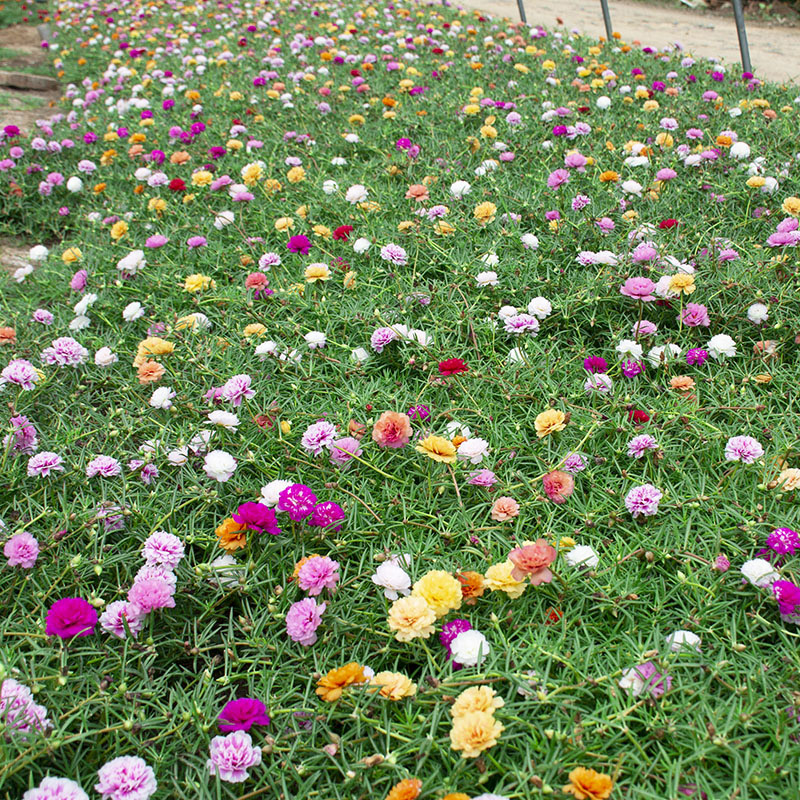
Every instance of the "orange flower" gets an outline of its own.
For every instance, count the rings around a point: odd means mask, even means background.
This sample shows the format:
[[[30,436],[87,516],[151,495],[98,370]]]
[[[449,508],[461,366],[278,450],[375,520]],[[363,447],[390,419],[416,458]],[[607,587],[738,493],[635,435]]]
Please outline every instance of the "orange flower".
[[[191,157],[188,152],[184,151],[175,151],[170,157],[170,163],[176,165],[181,165],[189,161]]]
[[[246,546],[246,525],[237,523],[231,518],[227,518],[216,528],[215,533],[219,540],[219,546],[229,553]]]
[[[609,182],[617,182],[619,179],[619,175],[616,171],[608,170],[601,173],[599,177],[600,182],[604,183]]]
[[[671,379],[670,384],[672,388],[680,392],[688,392],[695,388],[695,381],[691,377],[682,375],[678,376],[675,376]]]
[[[405,199],[413,199],[419,202],[426,202],[429,198],[428,188],[421,184],[412,184],[408,189],[405,195]]]
[[[519,513],[519,505],[517,501],[510,497],[504,496],[496,498],[491,510],[491,519],[502,522],[515,518]]]
[[[316,693],[323,701],[332,702],[340,698],[345,687],[355,683],[362,683],[367,680],[362,667],[354,661],[339,668],[329,671],[327,675],[321,677],[317,683]]]
[[[14,345],[16,342],[16,333],[14,327],[4,327],[0,329],[0,346],[7,345]]]
[[[380,447],[401,448],[409,442],[412,431],[410,420],[407,414],[391,411],[387,411],[382,414],[375,424],[372,433],[372,438]]]
[[[444,796],[441,800],[470,800],[469,796],[464,793],[451,793]]]
[[[613,782],[610,776],[588,768],[578,767],[569,773],[570,783],[561,788],[565,793],[574,795],[575,800],[606,800],[611,794],[613,787]]]
[[[465,572],[458,572],[454,575],[461,584],[462,599],[469,605],[474,605],[479,597],[482,596],[485,590],[485,581],[483,576],[479,573],[471,571]]]
[[[414,800],[419,796],[422,785],[422,781],[418,779],[404,779],[395,785],[388,793],[386,800]]]
[[[159,381],[165,372],[165,368],[156,362],[151,360],[147,360],[140,365],[137,371],[140,384],[153,383]]]

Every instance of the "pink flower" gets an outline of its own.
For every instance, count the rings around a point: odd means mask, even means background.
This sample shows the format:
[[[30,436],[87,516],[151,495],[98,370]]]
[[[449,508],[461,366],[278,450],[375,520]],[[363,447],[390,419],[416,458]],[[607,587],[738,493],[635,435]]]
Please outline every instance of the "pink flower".
[[[286,616],[286,625],[287,633],[292,640],[306,646],[314,644],[317,640],[316,631],[320,624],[322,615],[326,608],[325,602],[318,605],[315,600],[306,597],[306,599],[293,603]]]
[[[89,354],[87,349],[71,337],[62,337],[53,341],[50,347],[44,349],[41,354],[42,362],[48,365],[67,366],[77,366],[83,363],[87,359]]]
[[[36,383],[39,379],[39,374],[35,367],[28,361],[24,359],[13,359],[0,373],[0,389],[7,383],[11,383],[21,387],[24,391],[30,391],[34,389]]]
[[[22,800],[89,800],[88,796],[79,785],[71,779],[54,777],[45,777],[38,786],[26,791],[22,797]]]
[[[731,461],[741,461],[742,463],[749,464],[754,462],[764,454],[763,448],[757,440],[749,436],[736,436],[730,438],[726,444],[725,451],[726,460]]]
[[[46,708],[34,702],[33,695],[29,688],[8,677],[0,683],[0,720],[9,734],[18,736],[22,739],[26,738],[24,734],[32,731],[43,731],[51,725]]]
[[[548,498],[553,502],[557,504],[564,504],[574,490],[574,480],[571,474],[558,470],[554,470],[543,476],[543,487]]]
[[[535,586],[552,581],[553,576],[549,566],[555,559],[558,551],[543,539],[538,539],[535,543],[529,544],[516,548],[510,552],[509,559],[514,565],[511,575],[513,579],[519,581],[524,579],[526,575],[530,576],[531,584]]]
[[[147,565],[163,565],[172,570],[176,568],[184,556],[184,546],[178,537],[164,531],[154,531],[145,542],[141,553]]]
[[[641,516],[650,516],[655,515],[658,511],[659,502],[663,496],[662,493],[651,484],[646,484],[635,487],[628,492],[625,499],[625,505],[634,518]]]
[[[494,502],[491,511],[491,519],[502,522],[515,518],[519,513],[519,505],[517,501],[510,497],[506,496],[500,496]]]
[[[250,376],[246,374],[240,374],[232,377],[224,384],[221,390],[221,394],[224,399],[232,402],[233,406],[237,407],[241,405],[244,399],[251,399],[255,394],[255,390],[250,388],[252,380]]]
[[[339,573],[339,563],[326,556],[317,556],[309,559],[300,569],[298,573],[298,586],[312,596],[317,596],[326,588],[333,593],[340,578]]]
[[[128,593],[128,601],[144,615],[161,608],[172,608],[176,606],[173,595],[173,588],[168,581],[158,578],[148,578],[134,583]]]
[[[125,601],[116,601],[107,605],[99,620],[101,628],[105,631],[121,639],[126,638],[125,622],[134,639],[142,629],[144,617],[139,608]]]
[[[27,466],[27,475],[30,477],[47,477],[51,472],[64,470],[62,457],[54,452],[43,451],[29,458]]]
[[[547,177],[547,184],[550,189],[555,189],[569,182],[569,172],[565,169],[556,169]]]
[[[655,439],[651,436],[647,434],[642,434],[631,439],[628,443],[628,455],[633,458],[639,459],[643,457],[648,450],[654,450],[658,449],[658,445]]]
[[[102,795],[103,800],[148,800],[156,791],[158,786],[153,769],[141,758],[133,756],[123,756],[111,760],[102,766],[98,771],[98,783],[94,786],[95,790]]]
[[[621,294],[636,300],[640,300],[644,302],[650,302],[656,299],[653,293],[656,287],[655,283],[646,277],[632,277],[627,279],[620,289]]]
[[[248,769],[261,763],[262,757],[261,748],[253,746],[251,736],[242,730],[237,730],[225,736],[218,736],[213,738],[210,744],[207,768],[212,776],[217,775],[221,780],[232,783],[239,783],[245,781],[248,777]]]
[[[25,569],[29,569],[33,567],[38,557],[40,551],[37,539],[27,532],[22,532],[11,537],[4,545],[3,552],[4,556],[8,559],[8,566],[20,566]]]
[[[687,303],[679,318],[686,325],[690,327],[697,327],[702,326],[706,327],[710,326],[710,320],[706,306],[701,304]]]
[[[101,455],[94,458],[86,467],[86,474],[89,479],[98,475],[102,477],[114,477],[120,475],[122,471],[121,463],[116,459],[109,456]]]
[[[326,420],[318,420],[307,428],[301,439],[301,446],[308,452],[315,456],[319,456],[336,438],[336,429],[334,425]]]

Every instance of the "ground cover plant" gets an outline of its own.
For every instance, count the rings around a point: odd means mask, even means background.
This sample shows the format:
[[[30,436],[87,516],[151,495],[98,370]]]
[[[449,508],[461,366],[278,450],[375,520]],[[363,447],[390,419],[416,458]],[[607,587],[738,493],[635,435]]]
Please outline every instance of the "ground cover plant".
[[[797,92],[679,52],[591,40],[424,4],[140,2],[107,5],[89,1],[54,8],[50,52],[65,89],[64,109],[27,138],[7,125],[0,146],[4,232],[31,238],[30,263],[1,278],[2,497],[0,790],[6,798],[436,798],[784,798],[797,797],[800,690],[797,486],[798,215]]]

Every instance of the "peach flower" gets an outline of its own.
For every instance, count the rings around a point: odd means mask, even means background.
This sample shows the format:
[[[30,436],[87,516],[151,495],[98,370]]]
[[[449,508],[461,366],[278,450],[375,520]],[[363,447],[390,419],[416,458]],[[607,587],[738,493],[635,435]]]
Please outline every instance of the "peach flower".
[[[511,575],[515,580],[523,580],[525,575],[529,575],[531,584],[535,586],[552,581],[553,575],[548,566],[555,560],[557,554],[556,549],[550,545],[542,538],[533,543],[526,543],[521,547],[516,548],[510,552],[509,559],[514,565]]]
[[[410,420],[407,414],[391,411],[387,411],[382,414],[373,427],[372,438],[380,447],[402,448],[409,442],[412,432]]]
[[[500,496],[494,502],[491,511],[491,519],[501,522],[513,519],[519,514],[519,505],[517,501],[510,497],[504,496]]]
[[[563,504],[574,491],[574,480],[571,474],[559,470],[555,470],[543,475],[543,481],[544,491],[549,499],[556,504]]]

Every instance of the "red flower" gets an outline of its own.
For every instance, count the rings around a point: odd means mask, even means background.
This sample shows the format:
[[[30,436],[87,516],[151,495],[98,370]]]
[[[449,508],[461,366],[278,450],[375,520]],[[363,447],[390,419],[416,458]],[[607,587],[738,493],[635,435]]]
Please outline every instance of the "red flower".
[[[349,225],[341,225],[334,230],[333,235],[333,239],[336,240],[347,241],[350,233],[354,230],[353,226]]]
[[[440,375],[445,376],[458,375],[456,374],[466,373],[469,369],[468,365],[461,359],[455,358],[451,358],[443,361],[439,363],[438,367]]]
[[[648,422],[650,419],[649,415],[643,410],[633,410],[633,409],[628,412],[628,418],[637,424],[642,424]]]
[[[184,191],[186,187],[185,180],[178,178],[173,178],[169,183],[169,189],[176,192]]]
[[[545,624],[548,625],[558,623],[563,616],[563,612],[559,609],[549,607],[545,612]]]
[[[663,220],[659,222],[659,229],[669,229],[674,227],[678,225],[678,220],[672,218],[668,218]]]

